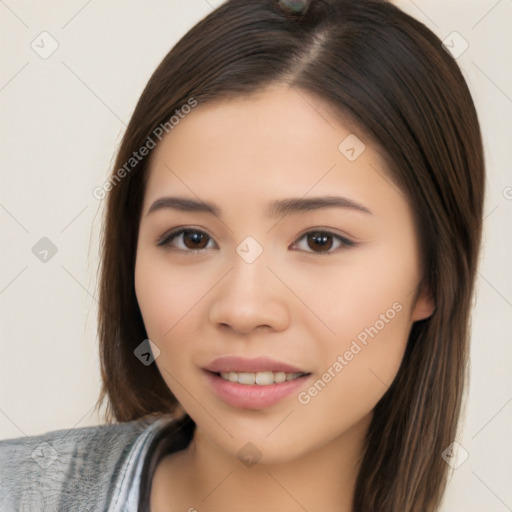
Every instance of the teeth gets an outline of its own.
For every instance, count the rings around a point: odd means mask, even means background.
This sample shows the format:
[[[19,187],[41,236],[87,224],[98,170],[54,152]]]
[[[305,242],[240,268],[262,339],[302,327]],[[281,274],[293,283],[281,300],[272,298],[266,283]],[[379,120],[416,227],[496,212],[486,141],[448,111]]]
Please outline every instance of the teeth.
[[[236,382],[240,384],[251,385],[257,384],[258,385],[270,385],[276,383],[280,383],[293,380],[305,374],[301,372],[295,372],[291,373],[279,372],[265,371],[263,372],[250,373],[248,372],[222,372],[220,374],[222,378],[231,382]]]

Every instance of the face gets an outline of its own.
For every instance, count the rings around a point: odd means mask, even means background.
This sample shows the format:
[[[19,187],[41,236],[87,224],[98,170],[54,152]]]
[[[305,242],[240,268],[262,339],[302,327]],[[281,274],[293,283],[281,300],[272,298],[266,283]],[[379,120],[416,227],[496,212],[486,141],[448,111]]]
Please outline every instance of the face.
[[[251,442],[257,447],[262,462],[286,462],[340,439],[358,425],[367,424],[373,409],[393,381],[402,359],[412,323],[431,314],[434,306],[425,292],[417,294],[422,272],[412,210],[403,193],[394,186],[378,152],[362,134],[353,132],[322,102],[305,92],[279,85],[254,96],[198,105],[163,139],[152,154],[139,231],[135,275],[136,294],[149,338],[160,351],[155,362],[167,385],[197,425],[198,429],[222,451],[235,456]],[[164,196],[190,201],[178,203],[150,207]],[[225,366],[216,363],[225,355],[245,360],[224,360]],[[205,370],[224,372],[224,378]],[[264,356],[272,361],[250,361]]]

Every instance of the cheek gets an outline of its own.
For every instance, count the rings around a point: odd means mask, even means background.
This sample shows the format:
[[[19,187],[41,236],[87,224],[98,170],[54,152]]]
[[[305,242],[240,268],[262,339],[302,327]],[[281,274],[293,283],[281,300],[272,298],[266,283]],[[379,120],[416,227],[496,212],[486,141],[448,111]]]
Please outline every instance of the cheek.
[[[148,338],[157,346],[160,352],[155,361],[161,375],[169,388],[181,403],[188,404],[187,395],[179,384],[183,380],[180,375],[189,373],[188,369],[193,356],[194,347],[189,341],[199,337],[197,317],[201,305],[200,301],[209,288],[206,281],[193,272],[185,272],[178,267],[172,266],[162,258],[143,251],[137,257],[135,272],[135,290]]]
[[[300,314],[300,322],[310,330],[311,339],[322,337],[329,341],[329,332],[333,343],[340,349],[359,334],[364,338],[365,329],[377,323],[377,327],[382,327],[382,320],[385,321],[386,331],[390,332],[400,327],[408,328],[412,300],[419,278],[415,258],[407,258],[397,249],[387,247],[380,248],[374,247],[362,250],[357,249],[333,261],[333,263],[290,266],[283,266],[276,271],[283,281],[289,284],[302,303],[290,301]],[[329,342],[324,345],[330,347]]]
[[[148,336],[153,336],[155,342],[165,344],[175,337],[175,332],[181,329],[186,322],[189,316],[193,316],[203,297],[211,286],[210,281],[200,272],[185,271],[178,266],[169,264],[163,255],[150,255],[149,251],[143,252],[137,256],[135,271],[135,291]]]
[[[367,316],[373,320],[359,325],[352,325],[350,329],[358,334],[354,336],[338,336],[336,340],[323,336],[322,365],[308,387],[301,390],[297,397],[298,407],[306,429],[312,437],[320,439],[334,437],[339,433],[347,430],[370,414],[392,383],[399,369],[406,346],[410,327],[407,317],[406,308],[395,303],[395,309],[391,308],[384,317],[375,319],[373,313]]]
[[[316,270],[315,283],[324,285],[308,295],[310,309],[317,313],[317,318],[307,313],[304,317],[312,339],[317,339],[315,351],[318,358],[316,384],[305,391],[300,402],[311,413],[309,417],[322,416],[335,423],[347,421],[352,422],[370,412],[392,383],[400,366],[406,346],[411,326],[411,316],[413,293],[419,277],[414,252],[399,245],[393,246],[388,245],[380,250],[374,248],[366,254],[362,251],[344,260],[343,264]],[[300,283],[303,294],[312,289],[311,274]],[[409,259],[403,255],[413,254]],[[319,324],[318,316],[324,325]]]

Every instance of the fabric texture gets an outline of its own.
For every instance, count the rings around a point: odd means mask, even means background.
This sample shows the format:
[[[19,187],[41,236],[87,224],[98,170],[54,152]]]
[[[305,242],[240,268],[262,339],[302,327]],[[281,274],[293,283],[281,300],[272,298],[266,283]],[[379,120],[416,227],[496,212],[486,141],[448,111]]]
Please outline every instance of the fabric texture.
[[[153,474],[147,468],[156,466],[152,457],[155,452],[164,455],[158,445],[177,420],[169,416],[152,416],[129,422],[55,431],[44,434],[0,441],[0,512],[72,511],[83,512],[140,512],[139,502],[141,486],[149,486]],[[167,438],[166,447],[173,446],[167,452],[182,448],[184,444],[171,446]],[[147,508],[149,490],[142,487]],[[150,480],[141,482],[142,474]]]

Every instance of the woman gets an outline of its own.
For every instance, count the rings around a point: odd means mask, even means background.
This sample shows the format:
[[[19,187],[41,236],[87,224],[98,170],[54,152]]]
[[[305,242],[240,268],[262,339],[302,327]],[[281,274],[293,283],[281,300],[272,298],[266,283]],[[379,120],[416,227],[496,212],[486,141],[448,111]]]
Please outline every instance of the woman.
[[[1,509],[90,510],[315,510],[345,512],[433,512],[439,508],[449,473],[445,454],[455,440],[467,362],[470,309],[481,237],[484,184],[483,149],[475,106],[458,66],[430,30],[385,0],[335,0],[291,1],[229,0],[192,28],[166,56],[147,84],[125,133],[110,180],[102,190],[108,193],[102,245],[99,328],[103,388],[98,405],[107,400],[110,425],[62,431],[1,443],[1,462],[13,468],[2,477]]]

